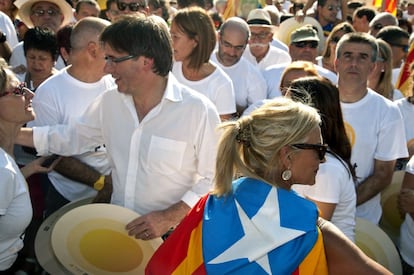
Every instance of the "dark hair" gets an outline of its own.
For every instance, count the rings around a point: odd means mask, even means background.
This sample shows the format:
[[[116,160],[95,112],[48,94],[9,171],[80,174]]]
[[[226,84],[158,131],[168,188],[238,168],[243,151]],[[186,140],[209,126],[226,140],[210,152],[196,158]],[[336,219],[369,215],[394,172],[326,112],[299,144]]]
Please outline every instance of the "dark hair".
[[[321,131],[324,142],[329,145],[329,150],[341,158],[345,163],[353,179],[356,179],[355,170],[351,162],[351,154],[352,150],[350,142],[346,133],[341,109],[338,88],[330,82],[327,78],[310,76],[297,79],[292,82],[289,88],[290,97],[294,100],[303,102],[313,106],[319,111],[322,120],[321,127]]]
[[[74,23],[71,23],[64,26],[59,29],[56,35],[57,38],[58,50],[63,47],[66,51],[68,53],[69,53],[71,49],[70,40],[71,33],[73,29],[74,25]]]
[[[161,16],[167,23],[168,21],[170,16],[169,11],[169,3],[164,0],[147,0],[147,2],[148,6],[152,6],[154,9],[158,9],[161,8],[162,14],[162,16]]]
[[[362,18],[363,16],[367,16],[366,17],[369,22],[375,17],[376,13],[376,12],[373,8],[364,6],[357,8],[354,12],[353,16],[355,16],[359,18]]]
[[[104,44],[108,44],[112,49],[118,52],[124,52],[138,57],[143,56],[154,60],[153,72],[161,76],[167,76],[172,68],[173,58],[172,43],[168,28],[168,27],[163,19],[157,16],[140,17],[125,15],[115,22],[105,28],[101,35],[100,39]]]
[[[196,6],[204,9],[205,5],[205,1],[203,0],[177,0],[177,4],[180,10],[181,9]]]
[[[203,64],[209,61],[212,52],[216,45],[216,30],[212,19],[204,9],[196,7],[192,7],[179,10],[175,15],[173,21],[182,32],[186,34],[189,38],[197,41],[197,45],[190,54],[190,58],[189,67],[195,69],[200,69]]]
[[[57,39],[53,31],[50,30],[50,29],[44,28],[35,27],[30,29],[25,33],[23,47],[25,57],[27,54],[27,50],[34,49],[42,51],[49,52],[53,60],[56,61],[58,56],[58,50]]]
[[[406,30],[409,34],[412,33],[413,30],[412,25],[407,19],[398,19],[399,27],[400,27],[404,30]]]
[[[377,33],[377,34],[376,38],[381,39],[390,44],[394,43],[398,43],[400,40],[405,38],[409,39],[409,35],[408,32],[397,26],[387,26],[383,28]]]

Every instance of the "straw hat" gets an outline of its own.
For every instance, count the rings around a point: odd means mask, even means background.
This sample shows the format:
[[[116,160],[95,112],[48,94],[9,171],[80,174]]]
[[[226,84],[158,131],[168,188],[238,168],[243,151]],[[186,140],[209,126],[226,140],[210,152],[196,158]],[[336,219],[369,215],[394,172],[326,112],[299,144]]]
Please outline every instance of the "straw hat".
[[[33,28],[34,26],[30,17],[31,13],[31,9],[34,4],[40,2],[49,2],[54,4],[58,6],[60,10],[64,17],[63,21],[61,25],[62,26],[66,25],[71,22],[73,15],[72,7],[64,0],[18,0],[14,2],[14,4],[18,9],[18,16],[25,25],[30,28]]]
[[[266,10],[262,9],[254,9],[250,11],[246,20],[249,26],[263,27],[272,28],[273,26],[271,20],[271,18],[269,14]]]

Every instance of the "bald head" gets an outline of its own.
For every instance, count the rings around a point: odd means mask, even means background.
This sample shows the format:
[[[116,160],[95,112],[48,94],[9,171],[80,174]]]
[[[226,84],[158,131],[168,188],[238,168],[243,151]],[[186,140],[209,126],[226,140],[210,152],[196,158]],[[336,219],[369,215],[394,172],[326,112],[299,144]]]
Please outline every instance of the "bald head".
[[[99,36],[105,27],[109,26],[110,22],[106,20],[100,18],[94,17],[86,17],[76,23],[72,31],[70,39],[71,47],[73,49],[79,49],[84,47],[91,41],[95,42],[99,42]]]
[[[222,25],[220,29],[220,35],[222,35],[227,31],[236,31],[240,32],[245,36],[246,42],[246,44],[250,36],[250,30],[249,26],[246,22],[246,21],[241,18],[237,17],[231,17],[225,21]]]

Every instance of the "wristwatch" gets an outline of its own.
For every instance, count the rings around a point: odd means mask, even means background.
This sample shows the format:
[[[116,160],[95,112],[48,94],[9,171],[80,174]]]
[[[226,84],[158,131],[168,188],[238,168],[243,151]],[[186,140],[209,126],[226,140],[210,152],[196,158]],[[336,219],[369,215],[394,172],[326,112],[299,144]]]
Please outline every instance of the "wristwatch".
[[[3,43],[7,41],[7,37],[5,33],[1,32],[0,33],[0,43]]]

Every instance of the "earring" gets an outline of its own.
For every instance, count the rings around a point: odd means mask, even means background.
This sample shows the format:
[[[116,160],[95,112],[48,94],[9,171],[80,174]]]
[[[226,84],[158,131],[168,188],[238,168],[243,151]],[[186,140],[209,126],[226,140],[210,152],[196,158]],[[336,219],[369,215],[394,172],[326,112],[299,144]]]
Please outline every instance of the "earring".
[[[292,171],[289,169],[282,172],[282,179],[285,181],[287,181],[291,179],[292,175]]]

